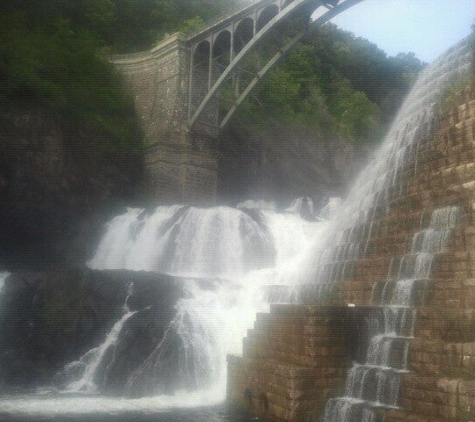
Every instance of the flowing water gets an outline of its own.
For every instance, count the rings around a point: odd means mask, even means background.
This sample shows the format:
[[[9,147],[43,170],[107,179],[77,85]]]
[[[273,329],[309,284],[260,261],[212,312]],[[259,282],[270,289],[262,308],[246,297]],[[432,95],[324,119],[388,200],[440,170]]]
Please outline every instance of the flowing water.
[[[435,210],[432,215],[429,227],[416,233],[413,238],[411,251],[400,259],[400,266],[395,277],[389,274],[378,298],[373,296],[373,301],[381,305],[382,309],[372,313],[369,325],[372,329],[365,365],[355,364],[350,370],[347,377],[344,397],[332,399],[327,404],[324,417],[324,422],[376,421],[376,413],[372,410],[397,406],[400,381],[400,374],[407,371],[407,360],[409,341],[413,335],[416,313],[414,306],[423,303],[425,293],[430,277],[432,262],[436,253],[444,251],[449,241],[451,232],[462,217],[459,207],[452,206]],[[377,296],[375,288],[372,293]]]
[[[15,415],[66,418],[94,415],[159,413],[164,417],[173,419],[172,408],[216,405],[224,401],[226,389],[226,354],[240,354],[242,350],[242,339],[254,322],[256,312],[267,312],[270,302],[291,301],[296,278],[305,277],[304,271],[299,271],[302,254],[331,222],[325,218],[315,218],[310,222],[300,217],[300,207],[293,205],[291,210],[279,212],[268,207],[260,209],[258,204],[249,202],[240,208],[216,207],[207,209],[181,206],[161,206],[150,212],[140,209],[130,209],[110,221],[94,255],[87,265],[96,269],[115,269],[119,268],[164,272],[174,275],[188,293],[175,304],[176,313],[162,339],[153,352],[128,380],[125,391],[133,387],[137,380],[153,372],[158,387],[169,370],[167,356],[172,352],[180,369],[174,376],[181,387],[173,393],[166,394],[155,392],[153,387],[146,393],[152,397],[133,399],[100,396],[104,356],[114,348],[127,321],[136,314],[129,311],[126,300],[122,316],[97,346],[66,366],[60,376],[68,381],[64,391],[48,393],[41,397],[2,399],[0,410]],[[326,217],[337,209],[338,201],[332,199],[324,211]],[[202,287],[202,279],[213,285],[213,289]],[[281,286],[275,293],[268,294],[275,285]]]
[[[61,373],[63,377],[69,378],[71,374],[79,374],[79,378],[66,385],[65,392],[75,392],[100,393],[100,387],[96,382],[98,369],[105,356],[109,349],[115,346],[119,340],[119,336],[127,320],[138,312],[131,312],[128,307],[127,301],[132,293],[133,288],[133,284],[130,284],[128,293],[123,308],[124,315],[114,325],[103,343],[96,347],[90,350],[79,359],[68,364]]]
[[[5,280],[9,275],[9,273],[4,271],[5,272],[0,272],[0,295],[5,281]]]
[[[274,204],[243,203],[240,208],[218,207],[207,209],[179,206],[160,206],[152,214],[140,209],[131,209],[111,221],[89,266],[96,269],[123,268],[165,272],[182,277],[190,295],[177,303],[175,316],[164,339],[151,356],[157,366],[170,337],[179,336],[186,352],[179,356],[185,367],[192,367],[195,388],[179,390],[172,394],[135,399],[119,399],[96,396],[35,397],[2,399],[0,410],[9,415],[32,415],[36,418],[69,415],[85,418],[89,415],[139,414],[143,417],[172,408],[204,406],[222,402],[225,394],[225,357],[227,353],[240,353],[242,338],[253,322],[256,312],[265,311],[269,306],[268,285],[285,284],[284,295],[273,300],[288,301],[295,297],[292,288],[304,282],[330,286],[352,271],[352,263],[368,251],[368,239],[374,231],[373,216],[387,211],[388,200],[393,192],[402,191],[401,171],[408,157],[417,154],[419,143],[436,125],[434,109],[439,94],[455,75],[467,72],[471,58],[466,40],[454,48],[423,72],[395,121],[386,139],[368,167],[361,173],[336,218],[310,222],[301,218],[303,211],[313,214],[313,204],[293,203],[285,213],[276,212]],[[368,348],[367,361],[364,365],[356,365],[348,374],[345,397],[330,401],[325,414],[325,421],[347,422],[357,407],[361,421],[375,422],[373,408],[361,404],[396,406],[399,378],[398,373],[405,370],[406,344],[413,328],[414,316],[409,306],[416,288],[428,278],[433,254],[445,246],[451,226],[444,217],[434,213],[431,226],[415,236],[411,253],[399,260],[397,275],[384,289],[382,315],[375,317],[373,338]],[[131,315],[125,310],[123,315],[105,339],[73,365],[81,365],[83,372],[71,385],[73,390],[95,391],[94,367],[101,356],[102,348],[113,343],[123,324]],[[195,281],[196,277],[216,277],[221,279],[214,291],[205,290]],[[155,420],[173,420],[173,412],[161,419],[158,414]],[[370,392],[364,387],[368,383],[378,386]],[[330,205],[320,217],[331,211]]]
[[[394,193],[404,191],[402,180],[404,167],[410,157],[415,157],[415,167],[412,171],[417,172],[417,156],[420,146],[437,127],[436,109],[438,101],[445,89],[461,79],[468,73],[471,65],[472,52],[467,38],[452,48],[422,72],[395,119],[383,143],[368,165],[356,179],[353,187],[341,207],[341,212],[329,232],[327,242],[320,242],[320,250],[313,250],[313,262],[316,279],[325,281],[330,286],[351,272],[352,264],[356,258],[363,256],[368,252],[368,239],[378,228],[374,221],[374,217],[384,215],[388,210],[389,200]]]

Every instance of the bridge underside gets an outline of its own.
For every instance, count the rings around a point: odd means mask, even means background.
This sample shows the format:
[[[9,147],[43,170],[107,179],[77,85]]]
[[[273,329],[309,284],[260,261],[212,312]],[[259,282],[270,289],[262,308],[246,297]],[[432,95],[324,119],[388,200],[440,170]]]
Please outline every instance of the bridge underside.
[[[137,113],[142,123],[145,139],[145,180],[148,189],[159,202],[212,203],[216,200],[218,137],[241,103],[245,100],[273,66],[295,45],[304,37],[310,28],[324,23],[337,14],[362,0],[257,0],[197,34],[188,37],[179,33],[167,38],[150,51],[129,55],[116,56],[111,60],[125,77],[129,89],[134,96]]]

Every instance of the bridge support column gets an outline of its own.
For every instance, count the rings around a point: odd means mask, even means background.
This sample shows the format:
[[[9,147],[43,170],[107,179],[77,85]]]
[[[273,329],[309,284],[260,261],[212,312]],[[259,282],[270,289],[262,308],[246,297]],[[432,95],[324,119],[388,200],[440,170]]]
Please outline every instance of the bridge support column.
[[[213,203],[216,198],[217,176],[217,143],[211,139],[197,138],[187,131],[190,53],[184,34],[178,33],[165,39],[149,51],[128,55],[113,56],[112,61],[116,67],[125,77],[127,87],[133,95],[136,109],[144,132],[145,144],[145,183],[147,189],[155,199],[161,202],[198,203]]]

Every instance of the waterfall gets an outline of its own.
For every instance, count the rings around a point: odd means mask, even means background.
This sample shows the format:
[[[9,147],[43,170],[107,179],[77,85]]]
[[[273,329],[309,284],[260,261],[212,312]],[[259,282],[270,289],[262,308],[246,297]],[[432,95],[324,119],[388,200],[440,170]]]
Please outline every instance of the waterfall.
[[[189,277],[210,277],[241,278],[251,270],[274,267],[276,262],[280,263],[300,253],[306,246],[314,231],[313,225],[292,214],[283,214],[270,210],[243,210],[227,207],[202,208],[175,206],[165,207],[161,206],[149,214],[142,209],[128,209],[126,213],[111,220],[94,256],[88,264],[92,269],[124,269],[154,271]]]
[[[298,213],[280,212],[273,209],[217,207],[207,209],[174,205],[158,207],[151,212],[132,207],[108,223],[94,255],[88,263],[90,267],[98,269],[126,268],[135,270],[162,271],[174,275],[186,293],[175,305],[176,312],[165,333],[150,355],[130,376],[125,387],[125,393],[146,389],[146,398],[113,400],[98,395],[107,376],[107,361],[128,324],[143,311],[130,312],[125,303],[122,315],[109,332],[96,346],[66,366],[58,376],[67,380],[63,393],[88,393],[79,397],[62,397],[60,406],[55,400],[3,401],[4,408],[13,413],[19,404],[23,411],[51,415],[65,412],[82,413],[120,411],[153,411],[170,407],[206,405],[222,402],[226,392],[226,354],[242,354],[242,339],[254,322],[256,313],[268,311],[269,302],[291,301],[295,280],[301,266],[302,252],[315,243],[330,221],[322,218],[312,222],[302,219]],[[326,215],[336,208],[336,200],[328,211]],[[283,289],[271,290],[276,285],[280,285]],[[172,379],[172,387],[164,385]]]
[[[116,345],[120,334],[127,320],[138,312],[131,312],[128,307],[127,301],[132,293],[133,287],[132,282],[129,287],[127,296],[123,306],[123,316],[114,325],[111,330],[107,335],[103,343],[87,352],[76,361],[67,364],[63,371],[58,376],[68,379],[77,378],[66,386],[65,391],[70,392],[99,393],[102,387],[98,383],[98,371],[106,353]]]
[[[198,389],[212,388],[221,390],[217,395],[224,398],[226,375],[226,354],[241,353],[242,341],[247,329],[251,327],[257,312],[267,311],[270,298],[274,301],[289,301],[292,295],[293,280],[287,275],[297,270],[301,253],[315,236],[327,225],[328,221],[310,222],[302,219],[298,214],[257,208],[258,204],[249,201],[240,205],[241,209],[227,207],[201,208],[176,206],[159,207],[149,214],[140,209],[131,209],[111,220],[93,258],[89,263],[91,267],[101,269],[125,268],[134,270],[165,271],[180,278],[187,295],[176,303],[176,314],[163,338],[143,364],[135,370],[126,385],[126,391],[143,390],[145,385],[148,395],[159,394],[168,388],[165,384],[172,376],[179,388]],[[266,287],[285,283],[288,288],[270,295]],[[212,290],[202,287],[199,280],[214,277]],[[109,336],[102,346],[98,346],[97,353],[108,347]],[[82,381],[73,385],[74,389],[85,388]],[[170,354],[174,355],[174,362],[170,363]]]
[[[414,156],[415,167],[413,171],[417,171],[417,153],[420,146],[436,128],[435,109],[439,96],[451,83],[469,72],[472,55],[469,42],[467,38],[450,50],[422,73],[402,107],[372,163],[361,172],[333,225],[323,247],[318,253],[316,274],[329,286],[343,278],[342,263],[351,263],[368,252],[368,240],[373,233],[375,217],[387,215],[389,210],[388,202],[394,192],[403,192],[404,187],[401,182],[402,170],[409,157]],[[415,316],[414,301],[424,301],[424,293],[429,282],[434,254],[443,251],[447,244],[452,230],[460,218],[460,210],[456,207],[446,207],[434,211],[431,216],[429,227],[423,228],[414,235],[410,252],[402,257],[394,257],[390,265],[387,279],[379,289],[373,289],[374,301],[382,306],[383,312],[376,312],[372,317],[371,327],[383,327],[379,332],[373,333],[368,347],[365,365],[355,364],[346,377],[345,396],[329,400],[325,409],[323,422],[348,422],[356,420],[376,421],[378,408],[396,406],[399,392],[400,374],[407,370],[408,344],[414,330]],[[381,296],[374,297],[377,290]]]
[[[471,65],[472,53],[468,39],[464,39],[423,71],[402,106],[382,144],[369,163],[356,179],[348,196],[340,207],[340,212],[326,235],[326,241],[319,243],[318,247],[312,250],[313,260],[309,260],[309,265],[313,265],[316,279],[327,284],[328,288],[346,275],[353,262],[368,253],[368,240],[377,228],[374,223],[376,217],[385,215],[388,211],[388,203],[393,193],[404,191],[402,182],[403,170],[410,156],[415,157],[415,167],[412,171],[417,171],[417,153],[421,145],[435,129],[437,122],[435,110],[441,94],[455,81],[459,80],[468,73]],[[416,238],[414,242],[422,242]],[[438,234],[443,237],[443,233]]]
[[[100,388],[97,383],[96,378],[99,367],[103,360],[104,356],[108,350],[116,344],[120,333],[125,323],[136,312],[127,312],[122,317],[113,327],[102,344],[97,347],[90,350],[78,360],[70,363],[65,367],[64,372],[67,373],[65,376],[69,373],[82,373],[82,376],[76,381],[70,383],[65,390],[68,392],[76,392],[95,393],[100,392]]]
[[[374,301],[382,306],[382,312],[373,313],[370,327],[381,327],[372,333],[367,352],[365,365],[356,364],[351,368],[347,376],[345,388],[345,396],[330,400],[325,408],[324,422],[350,422],[354,420],[375,420],[376,416],[371,408],[392,407],[397,405],[400,381],[400,374],[407,371],[407,359],[409,342],[414,332],[416,310],[412,308],[424,297],[433,259],[435,254],[444,251],[449,241],[451,232],[462,217],[459,207],[452,206],[434,210],[428,229],[423,229],[414,235],[410,252],[400,259],[403,270],[399,269],[397,278],[388,277],[379,297],[373,297]],[[392,291],[392,295],[388,296],[388,291]]]

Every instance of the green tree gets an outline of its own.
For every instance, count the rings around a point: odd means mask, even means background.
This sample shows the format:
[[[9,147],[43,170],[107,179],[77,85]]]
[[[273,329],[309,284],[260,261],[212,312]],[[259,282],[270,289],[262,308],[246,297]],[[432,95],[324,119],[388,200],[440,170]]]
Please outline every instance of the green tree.
[[[389,57],[374,44],[362,38],[357,38],[351,33],[338,29],[335,25],[327,24],[313,31],[303,43],[299,44],[277,68],[273,70],[261,86],[254,99],[247,103],[239,113],[242,119],[260,124],[265,120],[279,119],[295,123],[305,123],[316,127],[319,133],[336,134],[352,142],[370,142],[378,139],[386,129],[424,64],[411,53],[401,53],[394,57]]]

